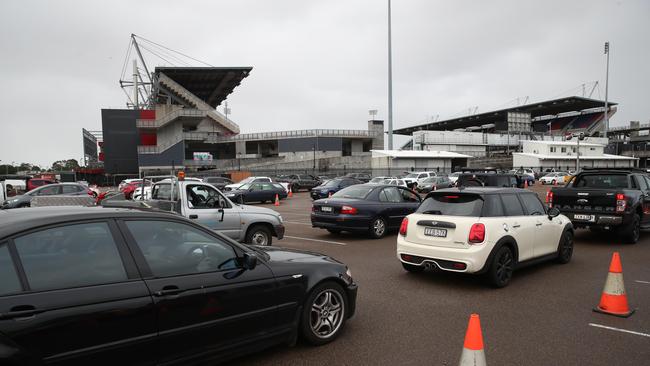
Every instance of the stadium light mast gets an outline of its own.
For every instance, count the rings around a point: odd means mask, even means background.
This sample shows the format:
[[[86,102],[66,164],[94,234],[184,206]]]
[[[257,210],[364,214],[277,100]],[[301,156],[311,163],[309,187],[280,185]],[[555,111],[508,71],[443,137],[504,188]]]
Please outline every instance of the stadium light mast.
[[[604,113],[605,123],[604,137],[607,138],[608,136],[609,125],[608,112],[608,82],[609,60],[609,42],[605,42],[604,48],[604,52],[606,55],[606,69],[605,92],[605,109]]]
[[[393,114],[392,91],[392,46],[391,23],[391,0],[388,0],[388,150],[393,150]]]

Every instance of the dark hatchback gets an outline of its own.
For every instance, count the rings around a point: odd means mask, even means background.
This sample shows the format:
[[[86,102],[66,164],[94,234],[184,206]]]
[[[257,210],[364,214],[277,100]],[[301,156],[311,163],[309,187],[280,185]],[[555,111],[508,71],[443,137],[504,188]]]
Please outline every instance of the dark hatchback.
[[[328,197],[343,189],[353,185],[362,184],[362,182],[356,179],[343,177],[345,178],[337,178],[329,180],[322,184],[318,186],[311,189],[310,194],[311,198],[315,200]]]
[[[0,212],[0,334],[0,365],[58,364],[105,365],[193,364],[210,360],[219,362],[278,343],[293,344],[299,334],[312,344],[324,344],[336,338],[355,311],[357,287],[345,265],[327,256],[293,250],[242,245],[180,216],[161,212],[95,207],[44,207]]]
[[[349,187],[338,192],[330,198],[313,201],[311,220],[313,227],[326,229],[330,232],[336,234],[342,231],[357,232],[367,232],[372,238],[382,238],[389,230],[398,229],[403,218],[412,213],[418,208],[421,202],[419,195],[407,188],[391,185],[362,184]]]

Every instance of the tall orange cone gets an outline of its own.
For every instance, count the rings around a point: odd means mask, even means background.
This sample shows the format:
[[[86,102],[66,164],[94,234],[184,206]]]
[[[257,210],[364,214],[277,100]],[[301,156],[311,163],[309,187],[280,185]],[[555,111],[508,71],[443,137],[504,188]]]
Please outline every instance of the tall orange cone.
[[[524,179],[524,188],[528,188],[528,180],[526,179]]]
[[[288,197],[291,198],[293,196],[292,191],[292,189],[290,185],[288,188]]]
[[[274,206],[280,206],[279,197],[277,193],[276,192]]]
[[[630,309],[628,303],[627,297],[624,286],[622,268],[619,253],[614,251],[609,269],[609,271],[601,297],[599,305],[593,309],[596,312],[622,317],[628,317],[634,313],[635,309]]]
[[[480,323],[480,319],[478,314],[471,314],[468,325],[465,337],[464,346],[459,365],[462,366],[486,366],[486,361],[484,349],[482,333]]]

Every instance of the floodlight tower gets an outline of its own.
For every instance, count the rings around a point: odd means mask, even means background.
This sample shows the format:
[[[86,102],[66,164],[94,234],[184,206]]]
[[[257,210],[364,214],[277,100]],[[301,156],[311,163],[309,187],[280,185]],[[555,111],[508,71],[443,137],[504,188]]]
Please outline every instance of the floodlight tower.
[[[605,109],[604,114],[605,122],[604,137],[607,138],[608,136],[609,125],[608,112],[608,82],[609,60],[609,42],[605,42],[604,48],[604,52],[606,55],[606,69],[605,92]]]
[[[393,150],[393,116],[392,93],[392,46],[391,23],[391,0],[388,0],[388,150]]]

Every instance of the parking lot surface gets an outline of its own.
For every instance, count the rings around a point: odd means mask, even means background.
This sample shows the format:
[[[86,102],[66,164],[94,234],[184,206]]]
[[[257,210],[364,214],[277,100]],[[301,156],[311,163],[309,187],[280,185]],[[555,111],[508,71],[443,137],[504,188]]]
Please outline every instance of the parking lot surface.
[[[481,277],[435,272],[416,274],[404,272],[395,254],[396,232],[377,241],[360,235],[344,234],[336,235],[310,227],[311,200],[306,193],[301,192],[281,202],[281,206],[264,205],[282,213],[287,228],[286,237],[272,245],[321,252],[348,264],[359,287],[356,315],[347,322],[345,330],[336,341],[321,347],[312,347],[300,342],[294,347],[278,346],[234,361],[239,365],[457,365],[460,357],[468,319],[471,312],[480,314],[488,365],[646,365],[650,362],[650,232],[643,233],[640,241],[634,245],[620,244],[615,236],[581,230],[576,232],[573,260],[565,266],[547,262],[516,271],[509,286],[501,289],[490,288]],[[591,310],[598,304],[613,251],[621,253],[626,288],[630,305],[638,311],[627,319],[596,313]],[[533,186],[542,197],[549,187]]]

